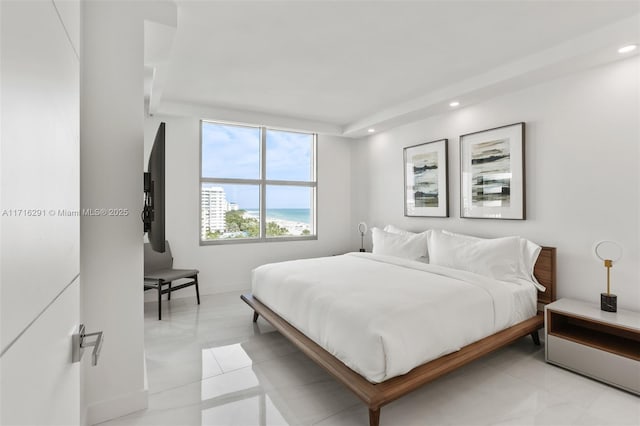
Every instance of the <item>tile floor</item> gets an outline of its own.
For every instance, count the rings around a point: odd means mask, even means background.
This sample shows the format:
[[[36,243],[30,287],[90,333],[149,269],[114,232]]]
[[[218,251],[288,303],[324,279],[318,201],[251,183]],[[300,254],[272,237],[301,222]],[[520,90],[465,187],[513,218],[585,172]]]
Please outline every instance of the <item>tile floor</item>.
[[[100,426],[131,425],[346,425],[368,425],[368,410],[359,400],[303,355],[261,318],[256,325],[251,321],[252,311],[239,298],[240,292],[203,297],[199,307],[192,298],[176,299],[163,305],[163,320],[158,322],[155,302],[145,304],[145,335],[149,391],[149,409],[104,423]],[[640,397],[544,363],[544,348],[534,346],[530,338],[524,338],[509,346],[429,384],[417,391],[381,409],[381,426],[427,425],[640,425]]]

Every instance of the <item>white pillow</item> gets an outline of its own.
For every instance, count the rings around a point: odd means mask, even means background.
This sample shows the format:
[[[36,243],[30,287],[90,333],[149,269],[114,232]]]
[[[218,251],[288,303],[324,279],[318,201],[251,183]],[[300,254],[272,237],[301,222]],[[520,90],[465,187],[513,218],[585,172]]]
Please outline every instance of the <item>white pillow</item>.
[[[373,254],[385,255],[398,257],[413,260],[425,261],[427,252],[428,237],[430,232],[428,231],[419,234],[405,235],[391,233],[377,228],[372,228]]]
[[[508,237],[492,239],[476,239],[435,230],[429,236],[429,243],[430,263],[443,266],[472,272],[502,281],[514,281],[520,277],[520,246],[519,237]]]
[[[539,254],[542,248],[529,240],[519,237],[520,254],[518,278],[523,279],[534,284],[539,290],[544,292],[547,289],[538,282],[534,275],[534,268]],[[454,233],[446,230],[442,230],[442,233],[463,238],[466,238],[473,241],[488,240],[482,238],[461,234]]]
[[[394,225],[389,224],[385,226],[384,231],[388,233],[403,235],[416,235],[416,233],[399,228],[394,226]]]
[[[534,270],[537,259],[542,249],[542,247],[524,238],[520,238],[521,254],[521,274],[524,280],[533,282],[536,287],[543,292],[547,289],[539,283],[534,274]]]
[[[384,231],[388,233],[396,234],[406,236],[418,235],[418,233],[411,232],[394,226],[394,225],[389,224],[385,226]],[[420,258],[420,262],[421,261],[425,263],[429,263],[428,247],[427,246],[427,251],[424,257]],[[431,230],[429,230],[422,232],[425,233],[430,234]],[[428,240],[426,244],[428,245]]]

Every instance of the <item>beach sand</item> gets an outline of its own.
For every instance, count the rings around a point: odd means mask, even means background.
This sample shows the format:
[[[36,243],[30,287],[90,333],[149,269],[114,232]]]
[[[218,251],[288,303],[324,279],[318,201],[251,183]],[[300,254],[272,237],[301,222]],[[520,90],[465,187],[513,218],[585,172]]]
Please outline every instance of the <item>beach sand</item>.
[[[302,235],[304,230],[311,230],[310,225],[303,222],[298,222],[279,219],[267,217],[267,222],[274,222],[279,226],[283,228],[287,229],[288,233],[293,236],[298,236]],[[258,216],[250,213],[245,213],[245,216],[249,217],[258,218]]]
[[[300,222],[289,221],[278,219],[271,218],[267,217],[267,222],[275,222],[279,226],[287,229],[290,235],[298,236],[302,234],[305,229],[310,231],[310,227],[308,224]]]

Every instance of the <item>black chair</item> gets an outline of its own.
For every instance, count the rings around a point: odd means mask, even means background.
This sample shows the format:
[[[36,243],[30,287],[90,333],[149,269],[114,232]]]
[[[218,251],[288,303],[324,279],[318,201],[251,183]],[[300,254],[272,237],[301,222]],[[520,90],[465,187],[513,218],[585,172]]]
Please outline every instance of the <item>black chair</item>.
[[[144,291],[153,289],[158,291],[158,319],[161,320],[161,298],[163,294],[167,294],[169,301],[171,298],[171,292],[176,291],[189,286],[195,286],[196,291],[197,303],[200,304],[199,290],[198,285],[198,276],[199,271],[195,269],[173,269],[173,259],[168,241],[165,241],[165,252],[161,253],[154,251],[149,243],[144,243]],[[175,286],[171,286],[174,281],[187,279],[188,281]]]

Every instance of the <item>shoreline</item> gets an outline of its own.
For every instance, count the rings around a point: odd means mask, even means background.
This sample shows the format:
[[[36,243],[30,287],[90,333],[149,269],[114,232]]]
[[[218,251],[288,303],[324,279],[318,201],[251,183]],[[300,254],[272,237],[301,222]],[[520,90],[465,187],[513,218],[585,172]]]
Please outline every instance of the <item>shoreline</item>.
[[[274,222],[279,226],[286,229],[290,235],[298,236],[303,234],[303,230],[312,230],[309,224],[302,222],[293,221],[275,218],[267,216],[266,222]],[[254,218],[258,219],[259,216],[245,211],[245,216]]]

